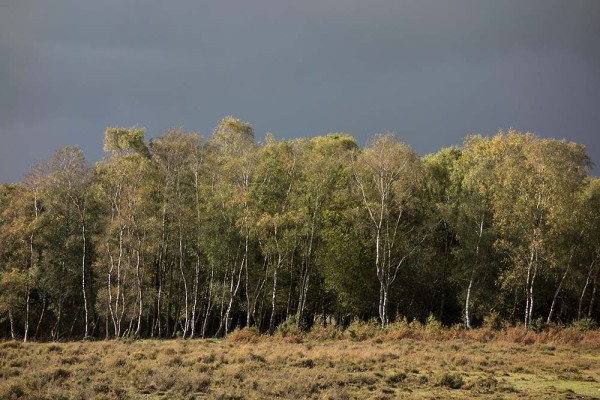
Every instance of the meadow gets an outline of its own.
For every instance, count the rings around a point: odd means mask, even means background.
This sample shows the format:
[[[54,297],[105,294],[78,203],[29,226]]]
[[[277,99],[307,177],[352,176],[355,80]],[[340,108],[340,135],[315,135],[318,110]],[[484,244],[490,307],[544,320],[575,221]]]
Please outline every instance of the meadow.
[[[270,398],[291,399],[496,398],[566,398],[577,399],[600,398],[600,331],[582,332],[569,328],[533,332],[518,328],[496,331],[483,328],[470,331],[404,325],[382,330],[363,322],[343,331],[332,328],[317,328],[308,333],[281,331],[273,337],[263,336],[250,329],[233,331],[226,339],[81,341],[61,343],[26,343],[11,341],[0,343],[0,399],[266,399]]]

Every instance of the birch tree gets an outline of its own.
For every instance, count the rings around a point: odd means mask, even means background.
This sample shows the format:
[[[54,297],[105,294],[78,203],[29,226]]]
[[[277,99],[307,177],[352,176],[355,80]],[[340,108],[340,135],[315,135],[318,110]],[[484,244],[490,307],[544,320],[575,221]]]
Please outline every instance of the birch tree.
[[[106,319],[112,322],[113,333],[115,337],[130,335],[136,336],[140,334],[144,309],[144,293],[146,278],[146,250],[149,228],[152,221],[147,215],[153,215],[151,203],[147,202],[153,197],[146,191],[154,186],[148,183],[151,179],[149,153],[144,141],[144,130],[140,128],[107,128],[105,135],[105,150],[111,154],[99,167],[99,180],[98,187],[100,200],[104,202],[106,209],[105,232],[98,238],[100,251],[103,256],[97,265],[106,280],[105,290],[99,295],[96,307],[99,312],[103,311]],[[128,319],[129,325],[123,325]]]
[[[46,203],[62,215],[67,225],[62,237],[67,241],[61,251],[65,254],[73,253],[77,254],[80,261],[79,278],[81,285],[81,296],[84,313],[84,337],[89,337],[90,312],[88,298],[89,289],[87,284],[89,280],[88,263],[89,242],[88,227],[88,199],[91,170],[85,159],[82,151],[77,146],[64,147],[55,152],[48,163],[48,175],[46,179]],[[66,247],[72,247],[69,241],[70,236],[78,236],[80,240],[73,240],[80,243],[73,250]],[[70,264],[68,270],[74,270]],[[69,264],[75,261],[68,260]]]
[[[370,223],[375,256],[374,267],[380,284],[378,314],[382,326],[389,324],[388,303],[390,289],[397,277],[400,270],[417,249],[420,241],[424,239],[415,226],[407,226],[405,218],[410,208],[410,203],[423,178],[424,169],[421,161],[416,153],[392,134],[377,135],[366,149],[357,154],[353,161],[353,171],[359,196]]]
[[[237,253],[222,257],[228,260],[226,264],[228,280],[227,289],[227,299],[220,329],[226,336],[230,329],[230,318],[234,305],[234,301],[243,281],[246,300],[246,325],[250,324],[251,312],[251,305],[249,289],[249,272],[251,245],[251,232],[253,228],[251,224],[249,201],[249,192],[254,179],[257,149],[254,139],[254,133],[250,124],[228,116],[219,121],[213,132],[211,144],[215,150],[219,176],[215,180],[221,206],[221,215],[231,227],[237,228],[241,239],[234,248],[226,251]]]
[[[507,133],[500,132],[490,140],[490,156],[494,163],[494,179],[495,185],[492,199],[494,211],[494,221],[500,230],[502,237],[496,243],[497,248],[508,257],[511,266],[506,277],[510,279],[523,279],[526,298],[524,318],[524,325],[528,327],[534,315],[535,281],[548,265],[551,259],[556,258],[558,248],[551,246],[552,235],[557,233],[556,227],[561,215],[568,209],[572,194],[578,191],[589,169],[589,161],[582,146],[571,143],[549,139],[540,139],[529,133],[523,134],[511,130]]]
[[[466,139],[460,157],[457,162],[453,175],[458,198],[458,210],[456,226],[457,236],[460,246],[458,255],[462,262],[467,265],[468,281],[464,303],[463,312],[464,321],[467,328],[472,328],[472,314],[471,310],[477,281],[481,282],[490,275],[492,244],[494,240],[493,225],[493,213],[491,201],[493,178],[493,160],[490,155],[489,142],[478,136],[471,136]]]

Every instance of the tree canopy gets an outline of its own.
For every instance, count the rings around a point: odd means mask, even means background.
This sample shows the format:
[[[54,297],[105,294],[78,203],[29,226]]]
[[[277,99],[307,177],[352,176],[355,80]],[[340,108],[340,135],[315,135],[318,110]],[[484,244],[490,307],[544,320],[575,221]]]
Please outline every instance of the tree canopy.
[[[148,142],[143,128],[110,127],[105,132],[105,158],[91,166],[77,146],[60,148],[47,162],[34,166],[21,183],[0,185],[0,336],[60,340],[72,337],[185,337],[225,336],[234,328],[249,326],[270,334],[282,323],[304,329],[316,324],[346,325],[351,319],[377,319],[384,326],[398,318],[417,319],[438,318],[443,324],[462,324],[469,329],[492,317],[527,326],[600,318],[597,302],[600,268],[600,182],[590,174],[591,161],[582,145],[509,130],[490,136],[468,136],[462,144],[422,157],[392,133],[377,135],[362,149],[349,134],[333,133],[308,139],[279,140],[269,133],[263,143],[256,140],[252,125],[229,116],[220,120],[209,138],[174,127]]]

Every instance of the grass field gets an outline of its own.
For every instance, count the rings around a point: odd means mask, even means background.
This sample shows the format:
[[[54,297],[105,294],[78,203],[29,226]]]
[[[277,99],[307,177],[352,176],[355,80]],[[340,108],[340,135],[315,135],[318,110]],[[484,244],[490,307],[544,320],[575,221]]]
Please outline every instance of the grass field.
[[[226,340],[185,340],[94,341],[59,343],[0,342],[0,399],[128,399],[132,398],[165,399],[304,399],[477,398],[600,398],[600,343],[596,339],[567,344],[531,343],[517,343],[505,340],[479,341],[466,338],[425,340],[410,338],[382,340],[378,338],[356,339],[267,338],[237,333]]]

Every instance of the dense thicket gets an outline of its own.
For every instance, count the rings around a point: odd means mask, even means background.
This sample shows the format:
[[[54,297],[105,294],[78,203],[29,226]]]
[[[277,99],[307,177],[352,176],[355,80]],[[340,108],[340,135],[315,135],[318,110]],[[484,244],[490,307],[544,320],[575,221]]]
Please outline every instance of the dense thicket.
[[[269,134],[263,143],[256,143],[251,125],[228,116],[220,121],[209,140],[176,128],[147,143],[142,128],[108,128],[105,133],[105,159],[90,167],[78,147],[62,147],[48,162],[33,167],[21,184],[0,184],[0,336],[58,340],[73,337],[189,337],[225,335],[236,327],[253,326],[271,334],[281,322],[304,329],[314,324],[344,324],[355,318],[376,318],[384,325],[398,318],[417,319],[437,318],[445,324],[462,323],[468,328],[479,325],[486,318],[524,324],[565,323],[580,319],[598,320],[597,294],[600,246],[600,180],[589,176],[590,161],[583,146],[511,131],[490,137],[469,136],[460,147],[447,148],[422,158],[392,134],[378,135],[362,150],[350,135],[334,134],[308,139],[276,140]]]

